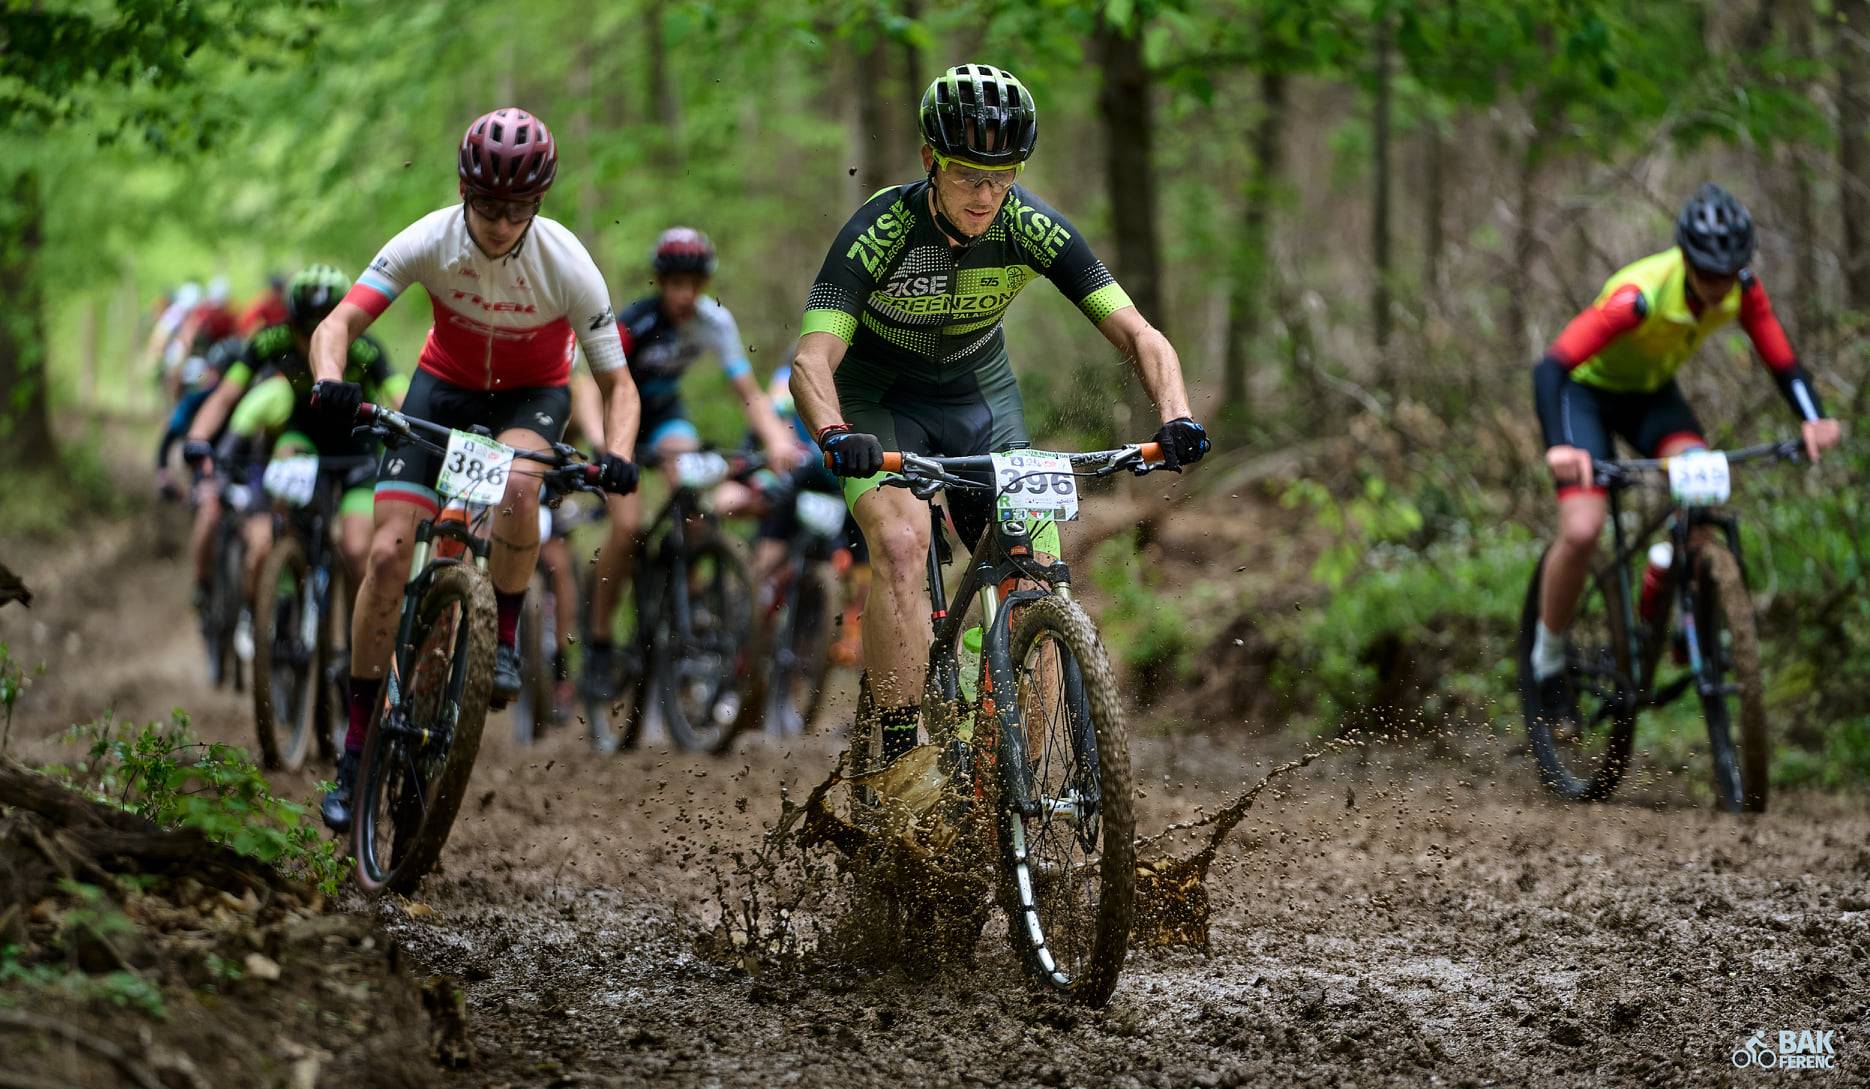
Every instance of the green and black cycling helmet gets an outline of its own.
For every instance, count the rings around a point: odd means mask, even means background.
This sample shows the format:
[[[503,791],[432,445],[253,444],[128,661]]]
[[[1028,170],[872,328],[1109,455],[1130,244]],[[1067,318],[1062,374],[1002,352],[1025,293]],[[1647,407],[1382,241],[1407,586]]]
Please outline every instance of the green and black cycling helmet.
[[[1030,158],[1036,142],[1036,110],[1030,93],[1018,79],[1003,70],[988,65],[966,64],[948,69],[928,86],[920,105],[920,131],[925,142],[938,154],[985,166],[1006,166],[1020,164]]]
[[[308,335],[332,312],[351,287],[351,279],[344,273],[332,265],[319,264],[308,267],[296,274],[289,283],[285,299],[289,323],[299,332]]]
[[[1718,185],[1706,182],[1684,206],[1677,220],[1676,241],[1688,262],[1703,273],[1715,276],[1735,276],[1748,264],[1755,252],[1755,229],[1749,213],[1739,201]]]

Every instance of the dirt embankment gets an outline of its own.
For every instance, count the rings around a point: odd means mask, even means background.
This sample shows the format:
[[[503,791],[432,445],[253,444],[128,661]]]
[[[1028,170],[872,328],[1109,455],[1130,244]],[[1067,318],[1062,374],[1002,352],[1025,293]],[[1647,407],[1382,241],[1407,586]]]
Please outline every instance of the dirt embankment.
[[[1757,1030],[1833,1030],[1836,1070],[1799,1076],[1829,1084],[1864,1084],[1870,1058],[1870,810],[1862,797],[1776,796],[1771,814],[1741,821],[1696,807],[1677,779],[1637,774],[1617,801],[1592,807],[1561,806],[1539,791],[1517,736],[1479,733],[1331,755],[1266,792],[1221,852],[1208,883],[1214,903],[1210,948],[1136,952],[1111,1006],[1095,1013],[1036,998],[1024,987],[995,920],[965,967],[923,979],[877,964],[766,965],[758,975],[702,954],[719,876],[776,816],[782,786],[798,797],[830,769],[835,743],[815,736],[785,750],[755,746],[724,762],[651,751],[598,760],[570,736],[518,751],[496,717],[443,866],[414,899],[342,904],[400,947],[417,974],[458,980],[474,1064],[444,1078],[455,1085],[1264,1085],[1741,1085],[1784,1075],[1734,1068],[1730,1056]],[[202,671],[175,562],[130,549],[93,576],[42,597],[29,615],[0,612],[0,637],[47,657],[49,669],[21,703],[14,749],[49,756],[58,729],[114,705],[120,717],[157,718],[183,704],[204,733],[242,743],[249,728],[239,699],[201,691]],[[1294,751],[1292,741],[1227,734],[1138,741],[1139,827],[1148,832],[1213,809]],[[361,1028],[346,1021],[370,999],[313,989],[309,1019],[280,1022],[256,1047],[282,1054],[278,1036],[321,1048],[406,1018],[386,1015]],[[172,1047],[232,1046],[171,1023],[115,1010],[86,1024],[116,1042],[150,1036]],[[355,1066],[318,1084],[387,1084]],[[238,1031],[204,1006],[204,1031]],[[280,783],[289,794],[309,796],[309,776]],[[382,957],[346,935],[350,955]]]

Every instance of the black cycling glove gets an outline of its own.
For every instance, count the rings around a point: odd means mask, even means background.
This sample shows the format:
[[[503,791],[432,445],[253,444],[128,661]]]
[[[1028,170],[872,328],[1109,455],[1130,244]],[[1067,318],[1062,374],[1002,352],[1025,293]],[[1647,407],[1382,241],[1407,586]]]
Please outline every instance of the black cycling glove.
[[[882,470],[883,450],[879,439],[874,435],[853,432],[846,425],[822,431],[819,441],[820,447],[829,458],[831,471],[839,477],[865,478],[875,475]]]
[[[1200,460],[1212,448],[1204,428],[1190,417],[1180,417],[1164,423],[1153,440],[1161,446],[1163,460],[1167,468],[1175,470]]]
[[[356,383],[330,380],[321,380],[313,384],[310,401],[311,406],[327,418],[347,425],[352,423],[363,400],[362,386]]]
[[[190,439],[184,442],[182,449],[182,458],[187,465],[198,468],[201,464],[211,458],[214,452],[213,445],[205,440],[195,439]]]
[[[605,491],[614,495],[626,495],[636,490],[639,478],[639,468],[630,460],[608,452],[600,454],[595,464],[598,469],[598,481]]]

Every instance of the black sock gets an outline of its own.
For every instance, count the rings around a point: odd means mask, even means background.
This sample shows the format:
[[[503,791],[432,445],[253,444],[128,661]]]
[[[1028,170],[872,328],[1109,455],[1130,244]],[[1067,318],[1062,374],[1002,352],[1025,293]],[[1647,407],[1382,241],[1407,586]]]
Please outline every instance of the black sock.
[[[880,710],[878,717],[882,733],[883,758],[885,762],[893,761],[915,747],[918,734],[920,708],[916,703]]]

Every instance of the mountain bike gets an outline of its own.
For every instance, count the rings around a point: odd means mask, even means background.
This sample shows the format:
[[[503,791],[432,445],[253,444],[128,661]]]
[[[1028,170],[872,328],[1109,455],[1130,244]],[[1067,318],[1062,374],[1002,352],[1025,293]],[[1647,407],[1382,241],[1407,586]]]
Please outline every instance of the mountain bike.
[[[704,497],[734,469],[728,459],[710,451],[677,454],[674,490],[643,538],[633,581],[634,632],[621,643],[611,700],[584,699],[593,746],[604,753],[636,745],[648,714],[657,714],[673,743],[683,750],[708,752],[722,747],[740,714],[752,626],[753,595],[751,577],[738,545],[722,532]]]
[[[438,860],[470,778],[490,700],[497,618],[492,583],[487,575],[492,511],[504,498],[506,479],[518,459],[543,465],[539,475],[566,490],[597,490],[596,467],[575,449],[560,443],[545,451],[517,450],[494,441],[484,430],[461,432],[367,403],[359,407],[360,433],[372,434],[393,449],[409,442],[441,454],[444,463],[434,489],[446,502],[435,517],[419,522],[395,640],[380,702],[373,713],[360,763],[354,808],[352,845],[357,883],[368,893],[411,891]]]
[[[1523,606],[1518,649],[1520,691],[1532,747],[1544,784],[1569,800],[1600,800],[1612,794],[1630,763],[1636,718],[1645,709],[1663,707],[1692,691],[1700,703],[1708,734],[1714,785],[1721,807],[1731,812],[1762,812],[1767,805],[1769,749],[1755,619],[1746,584],[1737,518],[1720,507],[1731,494],[1730,466],[1755,461],[1801,460],[1802,442],[1792,439],[1726,452],[1692,451],[1665,459],[1596,460],[1595,482],[1607,488],[1613,545],[1610,558],[1592,571],[1568,636],[1567,669],[1579,701],[1575,721],[1555,723],[1538,714],[1530,654],[1538,617],[1544,556],[1535,568]],[[1673,502],[1632,533],[1625,533],[1623,494],[1641,480],[1665,473]],[[1672,561],[1652,593],[1647,617],[1632,590],[1633,572],[1641,570],[1649,537],[1666,528]],[[1664,654],[1675,645],[1687,671],[1665,682],[1661,677]],[[1671,636],[1670,611],[1679,619],[1679,635]]]
[[[338,523],[339,503],[345,491],[374,474],[377,458],[368,456],[324,457],[307,454],[269,460],[260,485],[277,506],[273,543],[258,571],[254,607],[253,708],[260,752],[265,768],[297,771],[315,745],[323,757],[332,757],[343,739],[333,732],[346,702],[342,683],[348,654],[347,606],[351,598],[342,557],[332,537]]]
[[[830,666],[830,653],[843,598],[833,562],[844,545],[849,509],[841,493],[804,488],[796,478],[786,478],[766,489],[766,497],[789,526],[785,555],[761,584],[752,646],[748,658],[752,669],[741,715],[715,748],[717,755],[728,750],[739,733],[763,724],[768,735],[778,740],[799,735],[813,724],[822,705]]]
[[[208,586],[199,617],[212,687],[218,688],[229,685],[237,692],[245,691],[245,662],[238,650],[236,637],[245,600],[246,543],[240,526],[252,502],[252,488],[223,470],[211,479],[219,497],[220,515],[214,531],[213,559]]]
[[[518,638],[522,664],[521,694],[514,705],[515,741],[528,746],[562,724],[571,701],[561,698],[561,688],[570,684],[559,672],[561,631],[574,630],[562,625],[562,614],[568,605],[575,613],[576,604],[583,599],[578,589],[577,566],[566,547],[558,560],[567,566],[567,577],[574,589],[569,602],[561,601],[550,568],[553,537],[581,518],[577,506],[564,504],[564,493],[548,486],[541,496],[541,554],[520,615]]]
[[[963,829],[991,821],[999,869],[998,896],[1014,949],[1029,973],[1045,987],[1097,1007],[1109,1001],[1126,955],[1135,898],[1133,792],[1126,726],[1115,674],[1093,621],[1072,595],[1069,568],[1060,560],[1038,563],[1036,543],[1056,551],[1054,522],[1077,517],[1077,476],[1100,477],[1126,470],[1141,474],[1161,467],[1159,446],[1153,443],[1097,452],[1064,454],[1022,449],[1003,454],[940,458],[886,451],[884,469],[901,475],[883,481],[929,501],[941,487],[994,493],[996,515],[969,558],[951,609],[943,578],[939,511],[926,564],[933,631],[921,713]],[[879,768],[882,742],[873,716],[860,715],[852,746],[858,775]],[[971,689],[964,688],[959,647],[970,599],[978,602],[981,648]]]

